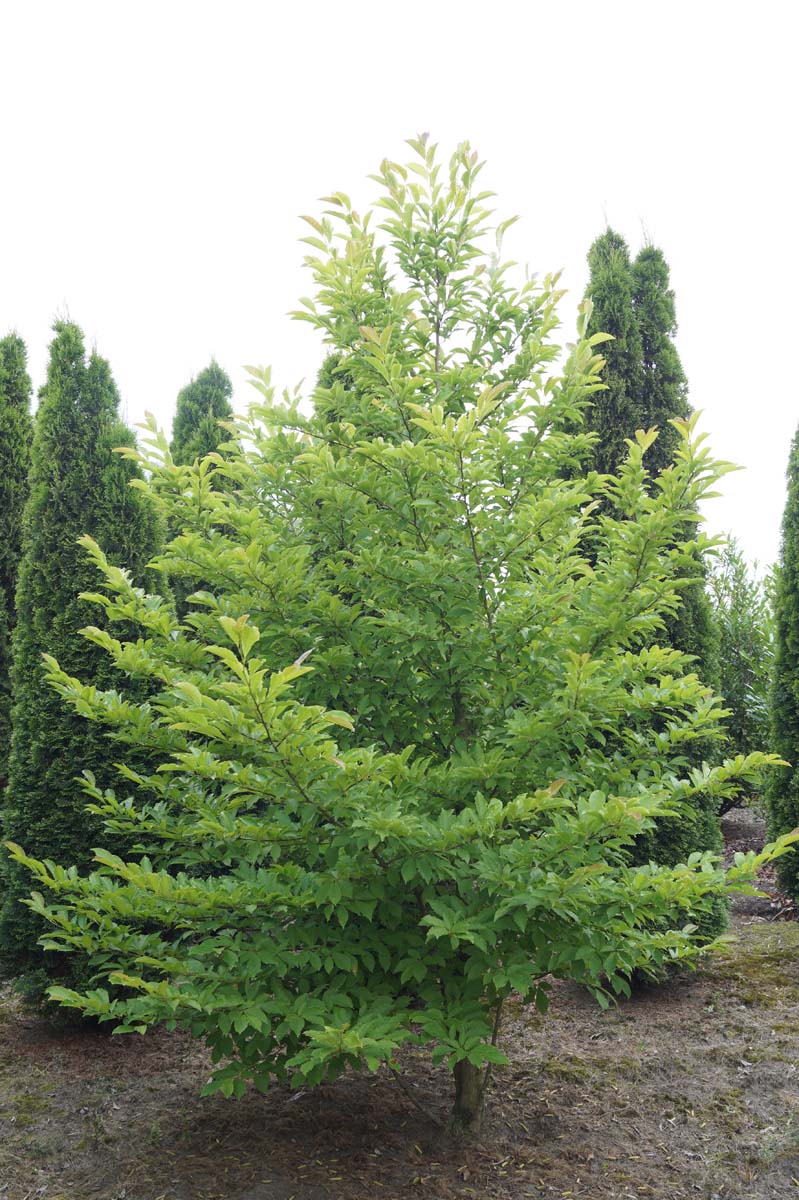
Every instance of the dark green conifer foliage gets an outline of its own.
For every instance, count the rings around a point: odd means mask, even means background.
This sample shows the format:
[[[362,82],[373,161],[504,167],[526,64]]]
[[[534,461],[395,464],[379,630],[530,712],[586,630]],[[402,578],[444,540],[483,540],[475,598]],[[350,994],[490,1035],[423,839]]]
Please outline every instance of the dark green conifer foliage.
[[[771,714],[772,748],[791,765],[775,769],[770,780],[767,795],[770,827],[774,829],[792,829],[799,825],[799,429],[791,446],[788,468],[788,494],[783,517],[780,561],[777,576],[775,615],[776,650],[774,667]],[[793,863],[780,868],[781,883],[794,897],[799,896],[799,864]]]
[[[11,639],[14,623],[16,586],[22,539],[22,516],[27,495],[32,425],[30,412],[31,382],[26,369],[26,351],[23,341],[13,333],[0,340],[0,796],[6,785],[8,751],[11,729]]]
[[[774,671],[774,569],[760,577],[757,562],[750,565],[735,539],[731,537],[722,553],[709,572],[710,593],[715,623],[719,633],[720,692],[730,713],[725,723],[731,751],[744,754],[768,745],[770,738],[770,692]]]
[[[652,475],[656,475],[673,461],[679,438],[676,430],[670,423],[674,418],[687,418],[692,410],[687,398],[687,381],[674,341],[677,329],[674,291],[670,287],[669,269],[661,249],[647,244],[639,253],[631,267],[633,309],[639,332],[642,355],[639,411],[643,428],[656,427],[660,432],[648,455],[648,467]],[[705,587],[706,573],[703,561],[689,554],[679,565],[679,570],[687,576],[695,576],[695,581],[683,590],[681,610],[667,621],[668,639],[671,645],[695,656],[697,674],[715,689],[719,684],[718,637]]]
[[[675,418],[687,418],[692,411],[687,398],[687,382],[673,338],[677,330],[674,292],[670,287],[669,269],[661,250],[648,244],[640,251],[631,267],[633,310],[639,333],[641,349],[640,396],[637,407],[645,428],[656,426],[659,431],[658,439],[650,449],[647,457],[650,473],[657,474],[672,462],[679,443],[679,434],[669,422]]]
[[[680,438],[670,421],[691,415],[685,375],[673,339],[676,333],[675,299],[664,254],[654,246],[645,246],[631,264],[628,247],[620,235],[609,229],[595,241],[588,255],[591,276],[587,293],[594,303],[591,331],[612,333],[614,340],[604,345],[606,392],[598,393],[587,417],[587,426],[599,436],[593,462],[598,470],[616,472],[627,455],[626,439],[634,437],[636,429],[658,428],[659,434],[644,460],[653,479],[672,461]],[[659,640],[695,657],[694,670],[706,684],[718,686],[718,643],[711,608],[705,589],[705,566],[689,544],[675,564],[676,575],[694,580],[681,590],[681,609],[665,620],[666,629]],[[670,863],[681,861],[695,850],[718,850],[722,844],[716,805],[696,806],[696,820],[662,821],[654,834],[640,843],[640,857]],[[716,934],[726,922],[721,907],[706,929],[708,934]],[[691,754],[696,764],[713,752],[707,743],[698,743]]]
[[[631,437],[637,428],[648,428],[643,411],[643,348],[633,303],[633,279],[628,247],[623,237],[608,228],[593,244],[588,255],[590,278],[587,294],[593,304],[590,333],[604,332],[612,335],[613,340],[603,344],[602,351],[606,364],[604,379],[606,390],[596,393],[585,415],[585,427],[599,435],[594,454],[594,466],[600,473],[615,473],[627,457],[626,438]]]
[[[82,333],[73,323],[56,323],[46,382],[41,392],[31,456],[30,493],[25,514],[25,532],[17,593],[17,622],[13,640],[13,731],[3,821],[5,836],[23,838],[43,855],[66,864],[85,864],[96,841],[98,822],[84,811],[85,798],[74,777],[87,767],[102,781],[120,748],[83,722],[44,682],[43,652],[65,657],[100,687],[124,686],[124,677],[109,671],[107,656],[78,637],[79,629],[99,622],[95,606],[78,598],[80,592],[94,589],[95,578],[76,539],[87,532],[104,540],[115,561],[126,566],[141,583],[145,565],[157,549],[157,522],[149,500],[129,485],[140,473],[132,462],[112,452],[115,447],[135,443],[118,414],[119,397],[107,362],[94,353],[86,360]],[[28,883],[13,863],[5,866],[3,903],[0,912],[0,958],[12,971],[36,975],[41,983],[58,969],[35,944],[41,929],[37,918],[17,901],[28,892]]]
[[[213,359],[211,363],[178,394],[172,430],[171,453],[175,464],[189,466],[216,451],[223,442],[230,440],[231,434],[218,423],[232,419],[233,411],[230,403],[232,384],[228,375]],[[180,563],[179,557],[172,560],[173,573],[170,579],[171,592],[179,615],[184,618],[191,608],[188,598],[194,593],[205,589],[206,583],[191,570],[190,564]],[[175,538],[191,529],[197,514],[197,505],[192,498],[177,515],[176,520],[169,528],[170,537]],[[205,475],[205,483],[216,490],[222,485],[222,477],[217,473]]]
[[[687,380],[673,339],[677,329],[674,292],[670,287],[669,268],[660,249],[649,244],[640,251],[631,267],[633,309],[639,332],[642,354],[639,413],[643,428],[657,427],[660,435],[648,454],[648,468],[655,476],[673,461],[679,435],[670,422],[675,418],[687,418],[692,411],[687,396]],[[696,582],[683,590],[681,611],[668,622],[669,641],[674,646],[697,657],[696,668],[702,679],[716,687],[718,683],[717,638],[710,605],[705,590],[705,566],[695,558],[688,557],[680,566],[686,575],[696,575]]]
[[[174,461],[179,464],[189,464],[216,450],[223,441],[228,440],[230,435],[219,425],[219,420],[230,420],[234,414],[229,400],[232,395],[232,384],[227,373],[213,360],[210,364],[178,394],[172,433],[171,451]]]

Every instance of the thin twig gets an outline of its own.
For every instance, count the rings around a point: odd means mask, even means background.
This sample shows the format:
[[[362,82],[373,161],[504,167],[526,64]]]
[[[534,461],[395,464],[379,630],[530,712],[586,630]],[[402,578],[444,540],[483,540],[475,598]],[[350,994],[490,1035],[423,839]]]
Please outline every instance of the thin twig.
[[[491,1046],[496,1046],[498,1040],[500,1028],[504,999],[500,999],[497,1004],[491,1042]],[[492,1064],[490,1062],[486,1064],[483,1080],[482,1091],[484,1094],[490,1078]]]
[[[409,1086],[402,1077],[398,1071],[393,1068],[389,1068],[393,1077],[402,1091],[414,1105],[425,1117],[429,1121],[439,1129],[443,1129],[445,1126],[441,1120],[428,1110],[424,1106],[413,1093]]]

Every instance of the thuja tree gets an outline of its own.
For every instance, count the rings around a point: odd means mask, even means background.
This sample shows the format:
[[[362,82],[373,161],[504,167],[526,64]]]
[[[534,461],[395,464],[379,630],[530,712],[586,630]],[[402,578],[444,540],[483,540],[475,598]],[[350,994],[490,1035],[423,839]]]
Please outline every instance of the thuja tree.
[[[190,464],[217,450],[220,444],[230,438],[219,421],[229,421],[233,415],[231,404],[232,384],[228,374],[214,361],[202,371],[178,394],[172,430],[171,453],[176,464]]]
[[[178,394],[170,447],[173,463],[189,466],[219,452],[219,448],[231,439],[231,432],[219,422],[228,422],[234,417],[231,405],[232,385],[228,374],[214,360]],[[205,586],[189,557],[176,555],[173,560],[171,587],[178,614],[185,618],[192,608],[190,597]],[[171,512],[169,534],[178,534],[184,529],[189,530],[202,523],[191,489],[183,486],[188,483],[188,472],[177,475],[174,481],[176,499],[183,493],[183,502],[175,506]],[[224,483],[219,473],[205,472],[204,486],[219,486]]]
[[[604,375],[605,389],[593,396],[586,412],[585,425],[597,433],[593,461],[598,470],[616,473],[627,454],[626,440],[638,429],[656,428],[659,436],[647,452],[647,466],[654,477],[671,464],[680,442],[679,432],[671,423],[675,418],[686,419],[691,411],[687,398],[687,381],[673,340],[677,329],[674,291],[670,287],[669,269],[661,250],[647,244],[632,262],[626,240],[611,228],[593,242],[588,254],[590,277],[586,295],[593,301],[589,330],[609,333],[614,340],[602,347],[607,366]]]
[[[90,725],[45,684],[43,652],[56,653],[66,669],[79,670],[85,680],[104,687],[113,674],[106,654],[80,640],[78,632],[95,615],[94,606],[77,595],[95,581],[77,538],[88,533],[102,540],[112,561],[124,562],[140,581],[145,563],[156,548],[156,515],[152,504],[129,484],[141,474],[135,464],[113,453],[114,447],[133,444],[133,436],[119,420],[118,395],[107,363],[94,353],[86,360],[82,335],[74,324],[59,323],[51,346],[47,379],[40,398],[32,450],[30,485],[17,593],[17,623],[13,640],[13,723],[8,782],[2,813],[5,835],[23,841],[33,853],[65,863],[85,865],[98,835],[99,821],[85,813],[85,798],[74,777],[86,767],[106,779],[115,750],[99,725]],[[8,863],[4,872],[2,908],[0,912],[0,954],[6,967],[28,977],[33,994],[57,962],[36,944],[43,924],[18,900],[30,887],[26,874],[16,864]]]
[[[696,957],[692,919],[752,873],[758,859],[742,857],[726,878],[712,855],[696,854],[677,867],[627,865],[635,835],[700,798],[731,796],[765,760],[760,753],[706,770],[687,770],[686,747],[717,730],[721,706],[675,651],[652,642],[676,603],[670,549],[689,515],[722,470],[686,423],[676,462],[650,487],[643,460],[652,436],[634,439],[617,477],[567,477],[562,464],[585,457],[587,437],[570,431],[600,382],[599,337],[586,338],[587,308],[580,318],[579,340],[558,374],[554,280],[514,287],[498,253],[483,253],[489,219],[473,153],[462,145],[443,171],[424,139],[410,168],[383,163],[378,230],[338,193],[309,236],[316,293],[302,311],[338,355],[309,412],[273,397],[266,371],[252,377],[263,395],[239,426],[240,450],[192,469],[191,492],[203,516],[159,561],[192,555],[208,584],[200,611],[180,626],[170,605],[136,587],[91,539],[84,542],[103,579],[94,601],[110,628],[84,631],[118,669],[154,690],[146,705],[91,687],[51,656],[49,676],[58,693],[88,719],[162,760],[157,771],[121,766],[118,785],[107,789],[87,774],[85,792],[110,833],[136,842],[142,857],[96,851],[96,870],[83,876],[10,846],[37,884],[30,908],[52,924],[45,946],[92,955],[102,985],[88,991],[53,989],[60,1002],[131,1031],[166,1021],[207,1040],[219,1064],[208,1087],[230,1096],[283,1079],[309,1086],[351,1068],[400,1070],[397,1053],[407,1043],[424,1045],[454,1073],[453,1131],[479,1125],[489,1070],[506,1060],[500,1044],[502,1004],[513,990],[545,1011],[549,976],[579,980],[602,1000],[627,991],[630,972]],[[166,441],[151,427],[146,458],[150,489],[167,511],[182,501]],[[115,638],[113,622],[138,628],[138,637]],[[231,487],[208,486],[210,471],[223,472]],[[765,858],[789,847],[788,835]]]
[[[708,576],[709,591],[720,642],[720,691],[729,713],[725,723],[730,744],[736,752],[745,753],[769,743],[769,700],[774,662],[773,571],[761,577],[756,563],[751,567],[734,537],[728,543],[713,564]]]
[[[772,772],[767,792],[770,829],[783,830],[799,822],[799,430],[791,446],[787,472],[788,492],[783,516],[780,559],[776,574],[775,609],[775,652],[771,705],[771,743],[786,763]],[[780,866],[781,883],[794,897],[799,896],[799,872],[795,864]]]
[[[687,396],[688,385],[674,340],[677,330],[675,297],[670,285],[669,269],[661,250],[648,244],[637,255],[631,267],[632,304],[641,344],[641,372],[636,378],[640,389],[639,408],[644,428],[658,428],[658,437],[649,453],[648,468],[655,475],[672,461],[678,442],[677,430],[671,422],[676,418],[687,418],[691,411]],[[667,622],[669,643],[694,656],[696,673],[713,687],[719,684],[718,634],[705,587],[706,569],[701,557],[693,548],[679,565],[680,572],[692,581],[682,589],[680,609]],[[687,529],[683,541],[690,541]]]
[[[647,460],[650,471],[657,474],[672,462],[679,446],[679,433],[671,423],[674,418],[686,418],[692,413],[687,397],[687,382],[674,341],[677,330],[675,297],[670,285],[669,269],[661,250],[648,244],[639,252],[630,268],[632,309],[640,341],[640,367],[635,379],[637,387],[637,406],[643,428],[658,428],[659,436],[649,451]]]
[[[636,429],[650,429],[644,404],[644,374],[642,338],[633,304],[634,285],[628,245],[618,232],[608,229],[592,245],[588,254],[590,276],[587,294],[592,303],[589,331],[610,334],[613,340],[603,346],[606,368],[603,376],[604,388],[592,396],[585,413],[585,426],[598,434],[593,449],[593,464],[598,471],[615,474],[627,456],[627,439],[634,436]]]
[[[23,341],[12,333],[0,341],[0,796],[5,786],[11,726],[11,639],[15,617],[15,594],[22,539],[22,515],[27,496],[32,424],[30,412],[31,384],[26,368],[26,351]]]
[[[631,263],[627,244],[619,234],[609,228],[592,246],[588,256],[590,279],[587,293],[594,305],[590,328],[610,333],[614,339],[603,351],[607,362],[604,380],[607,389],[593,397],[587,413],[588,426],[598,434],[592,461],[598,470],[617,472],[626,452],[626,441],[639,429],[657,429],[657,436],[648,449],[645,461],[653,483],[674,459],[681,438],[675,422],[690,416],[686,380],[673,339],[676,332],[675,301],[663,252],[652,246],[645,246]],[[705,569],[701,547],[692,534],[696,521],[696,513],[681,529],[672,549],[675,582],[679,580],[679,605],[664,615],[664,629],[657,638],[693,657],[693,669],[710,687],[718,685],[718,639],[705,589]],[[715,804],[706,796],[689,815],[661,822],[657,830],[639,840],[634,856],[638,859],[677,862],[695,850],[720,850],[721,833]],[[726,908],[719,902],[714,913],[707,914],[702,925],[708,935],[717,934],[726,922]],[[690,749],[693,762],[698,765],[713,753],[713,741],[697,740]]]

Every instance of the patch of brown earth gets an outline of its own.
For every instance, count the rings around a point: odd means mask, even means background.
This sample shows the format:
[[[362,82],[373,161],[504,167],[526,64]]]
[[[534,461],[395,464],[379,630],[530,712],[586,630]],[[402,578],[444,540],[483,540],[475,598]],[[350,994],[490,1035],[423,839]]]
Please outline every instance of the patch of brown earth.
[[[799,925],[778,919],[783,900],[770,876],[768,910],[737,911],[733,925],[739,939],[696,974],[641,991],[631,1000],[602,1013],[587,995],[569,984],[556,984],[547,1018],[520,1004],[511,1005],[502,1039],[511,1063],[495,1074],[483,1136],[468,1148],[445,1141],[386,1074],[352,1075],[311,1091],[277,1089],[266,1098],[253,1092],[239,1102],[198,1096],[209,1067],[205,1050],[180,1033],[113,1038],[88,1030],[55,1033],[22,1011],[8,989],[0,999],[0,1200],[353,1200],[364,1197],[505,1200],[528,1197],[597,1200],[785,1200],[799,1196],[799,1078],[797,1074],[797,1032],[799,1028]],[[445,1070],[430,1071],[422,1054],[407,1054],[403,1063],[406,1079],[423,1107],[443,1115],[449,1106],[451,1081]],[[732,852],[762,841],[762,830],[748,813],[734,813],[724,821]]]

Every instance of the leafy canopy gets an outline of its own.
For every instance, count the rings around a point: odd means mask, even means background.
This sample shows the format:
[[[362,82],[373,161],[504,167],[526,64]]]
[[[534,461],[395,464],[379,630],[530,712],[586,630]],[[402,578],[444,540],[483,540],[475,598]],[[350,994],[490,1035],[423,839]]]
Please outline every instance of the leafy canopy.
[[[637,433],[617,476],[574,475],[592,440],[573,429],[601,382],[603,334],[585,337],[591,305],[581,309],[578,340],[558,367],[556,277],[514,285],[501,253],[502,224],[493,232],[475,154],[463,144],[444,168],[423,138],[409,166],[383,162],[377,208],[363,217],[337,192],[307,238],[316,290],[299,314],[321,331],[333,354],[309,413],[290,395],[276,400],[266,371],[252,372],[260,398],[238,427],[238,451],[176,468],[165,439],[151,422],[141,461],[168,523],[180,511],[184,529],[157,562],[168,574],[207,580],[181,624],[168,603],[135,587],[94,541],[83,539],[103,581],[93,598],[111,627],[84,631],[117,664],[120,689],[97,691],[48,660],[51,683],[88,719],[105,725],[120,742],[161,757],[149,774],[122,765],[115,790],[84,781],[93,811],[139,846],[143,856],[126,862],[100,849],[90,876],[11,851],[32,872],[39,890],[29,903],[52,923],[49,947],[85,950],[122,993],[54,991],[63,1002],[132,1030],[166,1020],[208,1040],[219,1063],[210,1086],[230,1095],[286,1077],[313,1084],[350,1066],[375,1069],[407,1042],[436,1043],[430,1054],[456,1071],[456,1125],[477,1121],[476,1074],[504,1057],[496,1042],[502,1001],[513,989],[545,1009],[547,975],[579,979],[605,1003],[635,970],[695,956],[690,916],[792,842],[739,862],[725,878],[711,856],[696,854],[677,867],[627,866],[629,844],[663,814],[679,812],[702,796],[731,796],[765,759],[757,754],[712,769],[687,770],[686,750],[696,738],[717,736],[722,707],[679,652],[656,643],[665,618],[678,604],[675,542],[721,473],[691,423],[682,422],[676,461],[652,483],[645,462],[656,432]],[[153,694],[145,705],[125,698],[125,677],[146,680]],[[138,633],[114,639],[114,621]]]

